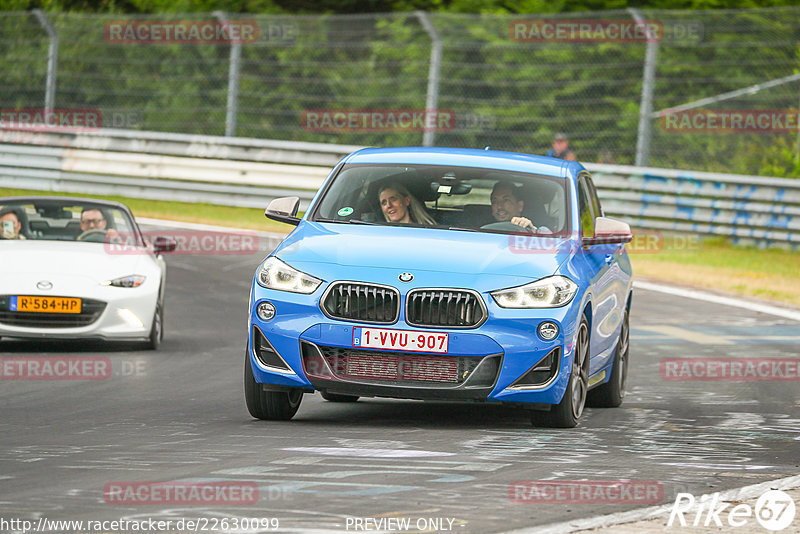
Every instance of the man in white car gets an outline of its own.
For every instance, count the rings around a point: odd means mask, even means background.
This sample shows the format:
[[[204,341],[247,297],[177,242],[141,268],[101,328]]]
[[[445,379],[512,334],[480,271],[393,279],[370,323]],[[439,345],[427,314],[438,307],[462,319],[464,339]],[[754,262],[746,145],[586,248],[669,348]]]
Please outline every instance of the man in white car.
[[[106,230],[107,222],[103,213],[100,209],[92,208],[86,208],[82,211],[80,225],[82,235],[92,230],[104,231],[104,235],[106,239],[116,238],[119,237],[119,233],[113,229]]]

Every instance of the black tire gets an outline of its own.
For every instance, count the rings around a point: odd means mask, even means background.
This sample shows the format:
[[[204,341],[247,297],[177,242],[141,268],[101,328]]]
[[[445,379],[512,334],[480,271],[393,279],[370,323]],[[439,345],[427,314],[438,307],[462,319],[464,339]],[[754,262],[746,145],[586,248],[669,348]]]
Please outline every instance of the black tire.
[[[573,362],[567,388],[561,401],[558,405],[553,406],[549,412],[533,411],[530,419],[534,425],[543,425],[559,428],[573,428],[577,425],[585,407],[588,387],[589,343],[589,329],[586,317],[582,316],[576,340],[576,345],[573,351]]]
[[[358,401],[359,396],[344,395],[321,392],[322,398],[329,402],[350,403]]]
[[[618,407],[623,403],[629,363],[629,321],[627,309],[624,316],[611,374],[609,381],[590,391],[587,400],[590,406],[597,407]]]
[[[150,333],[148,340],[145,345],[148,350],[157,350],[163,340],[164,332],[164,309],[162,304],[158,302],[154,315]]]
[[[290,420],[298,411],[303,395],[303,391],[296,389],[290,392],[278,391],[264,391],[260,384],[256,383],[252,369],[249,355],[246,351],[244,370],[244,390],[246,403],[249,413],[255,418],[265,420]]]

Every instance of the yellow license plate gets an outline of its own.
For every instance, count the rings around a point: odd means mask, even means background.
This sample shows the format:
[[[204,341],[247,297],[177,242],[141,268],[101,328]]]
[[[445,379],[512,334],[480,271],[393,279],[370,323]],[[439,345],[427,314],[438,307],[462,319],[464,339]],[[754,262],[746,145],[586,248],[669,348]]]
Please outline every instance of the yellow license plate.
[[[10,310],[21,312],[56,313],[71,313],[76,314],[81,312],[81,298],[29,296],[12,296],[10,300]]]

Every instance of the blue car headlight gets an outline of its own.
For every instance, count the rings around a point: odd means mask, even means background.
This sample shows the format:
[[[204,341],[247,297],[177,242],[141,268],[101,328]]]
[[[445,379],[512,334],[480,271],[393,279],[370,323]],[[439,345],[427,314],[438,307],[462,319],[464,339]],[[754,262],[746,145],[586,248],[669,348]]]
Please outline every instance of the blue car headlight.
[[[524,285],[490,292],[492,296],[500,307],[507,308],[548,308],[564,306],[569,303],[577,292],[578,286],[566,276],[555,275]]]
[[[262,263],[256,276],[258,284],[266,288],[297,293],[309,294],[314,292],[322,282],[322,280],[295,269],[285,263],[276,257],[271,256]]]

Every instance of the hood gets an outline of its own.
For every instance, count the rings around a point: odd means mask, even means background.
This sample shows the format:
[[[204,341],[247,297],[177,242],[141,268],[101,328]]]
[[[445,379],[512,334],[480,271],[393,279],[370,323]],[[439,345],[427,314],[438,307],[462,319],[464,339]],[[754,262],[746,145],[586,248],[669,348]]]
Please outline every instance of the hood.
[[[487,274],[539,278],[553,274],[569,254],[560,250],[569,248],[555,245],[565,241],[550,239],[542,249],[540,240],[532,244],[532,237],[451,230],[387,226],[370,226],[302,221],[298,227],[275,251],[275,255],[287,263],[331,263],[343,266],[432,271],[465,274]]]
[[[155,265],[151,255],[143,249],[139,249],[135,252],[115,253],[103,243],[90,243],[63,241],[23,240],[0,240],[0,276],[7,275],[54,275],[74,277],[82,277],[97,281],[133,274],[151,275]]]

